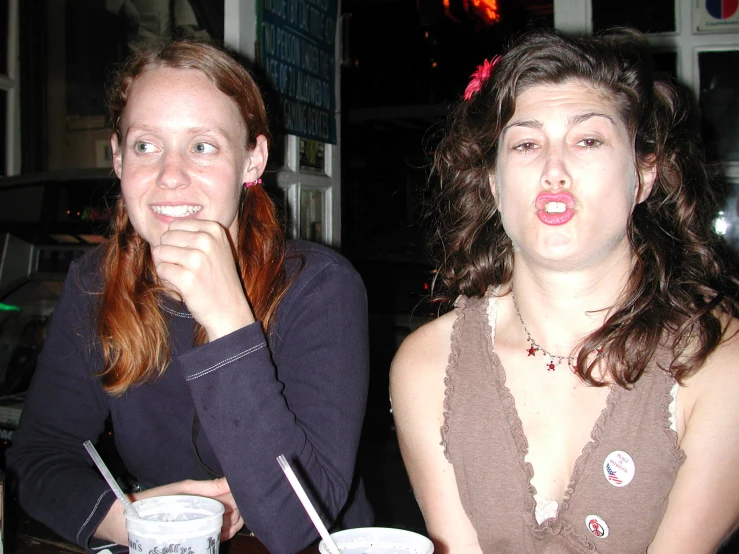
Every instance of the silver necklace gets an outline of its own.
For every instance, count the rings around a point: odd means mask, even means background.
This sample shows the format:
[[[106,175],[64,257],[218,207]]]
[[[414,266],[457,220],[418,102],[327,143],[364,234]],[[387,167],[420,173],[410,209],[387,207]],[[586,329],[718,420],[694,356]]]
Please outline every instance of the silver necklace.
[[[548,371],[554,371],[563,361],[567,361],[568,365],[572,371],[576,371],[576,366],[577,356],[562,356],[550,353],[550,352],[537,343],[528,330],[517,306],[514,295],[512,293],[512,300],[517,315],[527,336],[527,341],[531,344],[527,349],[528,356],[535,356],[537,351],[542,353],[549,358],[549,362],[545,365]]]

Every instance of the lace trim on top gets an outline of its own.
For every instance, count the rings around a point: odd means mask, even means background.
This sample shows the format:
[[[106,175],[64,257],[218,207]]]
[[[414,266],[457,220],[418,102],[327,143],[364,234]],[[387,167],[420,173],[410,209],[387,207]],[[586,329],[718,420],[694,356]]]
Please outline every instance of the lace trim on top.
[[[465,315],[464,309],[467,303],[467,297],[459,295],[454,302],[455,314],[456,316],[451,335],[451,351],[449,357],[444,379],[445,389],[443,407],[443,424],[440,429],[441,437],[441,445],[447,461],[451,462],[447,449],[447,437],[449,429],[449,422],[452,412],[450,404],[454,391],[452,375],[456,370],[461,347],[460,330],[463,324]],[[496,294],[497,290],[489,286],[484,296],[488,300],[481,305],[486,306],[487,320],[495,322],[497,315],[497,303],[489,299]],[[494,340],[494,324],[490,331],[490,340]]]
[[[444,383],[445,387],[443,406],[443,424],[440,429],[441,439],[440,443],[447,461],[451,463],[451,460],[447,450],[447,439],[449,428],[449,421],[451,417],[451,409],[450,400],[453,395],[453,384],[451,375],[456,369],[458,361],[461,344],[459,336],[461,326],[464,319],[464,310],[467,300],[465,296],[459,295],[454,304],[456,316],[451,335],[451,349],[445,373]]]
[[[670,392],[671,401],[670,401],[668,409],[669,411],[669,415],[670,429],[676,433],[677,433],[677,415],[676,411],[677,405],[677,395],[679,388],[679,383],[675,382]]]
[[[670,394],[665,396],[662,403],[662,407],[665,421],[668,425],[666,425],[664,431],[668,436],[672,445],[673,450],[679,464],[682,464],[687,456],[678,444],[677,425],[678,422],[676,409],[677,405],[677,396],[680,388],[679,383],[675,382],[671,388]]]
[[[510,391],[505,384],[506,376],[501,361],[493,349],[497,316],[497,304],[496,299],[497,291],[490,286],[485,293],[485,301],[480,303],[479,315],[485,322],[484,329],[486,342],[488,346],[491,363],[491,371],[494,379],[513,440],[519,453],[518,459],[526,484],[527,494],[524,495],[524,511],[532,516],[529,522],[532,531],[538,527],[535,521],[536,502],[534,496],[538,493],[531,483],[534,473],[533,466],[525,460],[528,450],[528,441],[523,430],[522,423],[515,408],[515,401]]]
[[[490,344],[493,345],[495,344],[495,338],[497,315],[497,301],[488,299],[487,306],[486,310],[488,318],[488,322],[490,329]]]
[[[547,519],[554,518],[556,517],[559,507],[559,503],[557,501],[548,499],[540,495],[536,494],[534,497],[536,503],[535,512],[535,517],[538,524],[540,524]]]

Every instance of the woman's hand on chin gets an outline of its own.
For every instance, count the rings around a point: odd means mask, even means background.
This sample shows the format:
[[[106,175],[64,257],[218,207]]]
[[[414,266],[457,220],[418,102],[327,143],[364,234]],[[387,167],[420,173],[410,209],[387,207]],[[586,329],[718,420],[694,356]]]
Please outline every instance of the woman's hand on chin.
[[[167,231],[163,233],[159,245],[152,247],[152,256],[157,274],[163,283],[179,293],[193,316],[205,329],[210,342],[254,322],[255,318],[246,298],[237,268],[227,230],[217,222],[195,219],[179,219],[171,222]]]

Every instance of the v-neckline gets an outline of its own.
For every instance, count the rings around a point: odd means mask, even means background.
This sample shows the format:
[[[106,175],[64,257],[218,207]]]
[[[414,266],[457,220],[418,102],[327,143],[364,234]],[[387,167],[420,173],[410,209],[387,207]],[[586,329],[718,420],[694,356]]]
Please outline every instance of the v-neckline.
[[[491,325],[490,303],[496,302],[494,317],[497,324],[497,297],[489,289],[483,312],[485,323],[483,327],[487,332],[488,351],[491,357],[491,367],[499,386],[505,408],[508,413],[509,430],[516,445],[520,465],[527,479],[526,502],[526,512],[533,529],[546,529],[561,521],[562,514],[568,509],[571,498],[576,492],[576,484],[588,464],[592,450],[599,444],[603,430],[616,402],[616,396],[621,387],[612,386],[606,398],[606,404],[602,409],[590,432],[590,440],[584,444],[572,468],[567,486],[561,501],[557,501],[558,505],[556,515],[537,523],[535,514],[537,490],[532,483],[534,472],[533,464],[525,460],[529,444],[512,394],[506,383],[506,370],[494,348],[495,327]]]

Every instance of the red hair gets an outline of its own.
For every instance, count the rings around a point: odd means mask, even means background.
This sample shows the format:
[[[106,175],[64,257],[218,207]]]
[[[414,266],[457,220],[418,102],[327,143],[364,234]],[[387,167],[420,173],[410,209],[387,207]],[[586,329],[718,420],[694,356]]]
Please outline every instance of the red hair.
[[[112,235],[106,244],[103,263],[103,289],[100,299],[98,317],[98,332],[104,363],[101,379],[105,390],[114,395],[121,395],[130,387],[160,377],[169,365],[170,355],[167,320],[159,307],[159,299],[164,292],[155,273],[148,243],[138,235],[129,220],[124,201],[120,197],[111,223]],[[203,72],[219,90],[231,98],[238,106],[247,130],[247,149],[255,148],[257,136],[263,135],[269,140],[266,112],[259,88],[249,74],[231,55],[211,43],[193,40],[179,40],[167,43],[150,45],[136,51],[127,61],[110,90],[108,102],[113,131],[121,142],[120,122],[132,83],[143,73],[157,68],[194,69]],[[261,186],[242,190],[239,209],[239,231],[235,241],[235,257],[245,291],[255,317],[268,331],[276,309],[287,288],[284,266],[286,245],[285,238],[272,201]],[[196,325],[195,345],[206,342],[206,333],[200,325]]]

